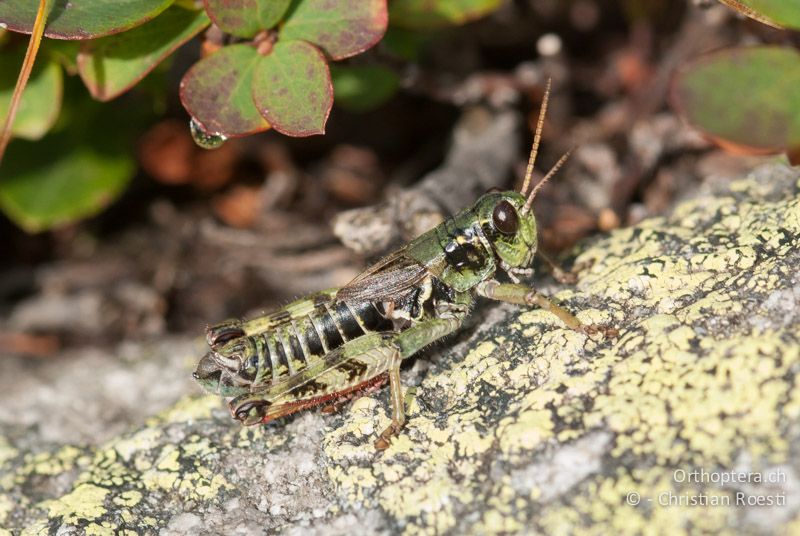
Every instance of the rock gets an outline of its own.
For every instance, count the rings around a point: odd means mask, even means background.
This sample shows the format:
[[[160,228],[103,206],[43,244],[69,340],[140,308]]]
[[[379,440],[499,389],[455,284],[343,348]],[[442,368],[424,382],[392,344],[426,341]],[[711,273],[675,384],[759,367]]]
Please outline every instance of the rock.
[[[652,219],[594,240],[580,248],[574,265],[584,267],[576,287],[555,292],[555,298],[587,322],[611,324],[621,332],[614,340],[594,340],[566,329],[547,312],[483,303],[460,334],[404,367],[409,421],[401,436],[382,454],[372,448],[373,435],[388,423],[386,390],[357,400],[337,415],[325,416],[314,410],[264,427],[240,428],[218,398],[200,395],[187,379],[201,346],[192,340],[170,339],[149,346],[126,344],[107,358],[108,369],[81,355],[38,362],[0,360],[1,406],[18,408],[2,413],[0,444],[0,524],[13,533],[102,534],[254,534],[282,531],[293,534],[571,533],[583,528],[602,533],[730,531],[795,533],[800,527],[800,392],[795,387],[800,371],[800,173],[777,165],[760,169],[744,180],[710,187],[665,218]],[[117,398],[98,388],[126,369],[131,386],[116,381]],[[72,425],[58,434],[47,433],[70,413]]]

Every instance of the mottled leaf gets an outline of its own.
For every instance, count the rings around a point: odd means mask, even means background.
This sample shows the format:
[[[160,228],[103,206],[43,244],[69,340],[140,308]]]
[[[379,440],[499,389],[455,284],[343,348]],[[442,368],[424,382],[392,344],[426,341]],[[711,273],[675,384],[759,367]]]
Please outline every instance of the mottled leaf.
[[[136,167],[132,152],[132,142],[147,114],[143,108],[129,102],[125,107],[113,110],[85,98],[78,101],[78,108],[65,105],[64,118],[56,129],[38,142],[15,140],[9,146],[0,171],[0,208],[18,225],[31,233],[59,226],[99,212],[120,194],[135,172]]]
[[[370,48],[380,40],[386,31],[387,23],[387,13],[386,0],[293,0],[284,24],[281,29],[281,39],[288,40],[301,39],[317,44],[331,59],[341,59],[358,54]]]
[[[180,95],[183,105],[207,133],[226,135],[230,137],[243,136],[268,129],[270,124],[261,116],[253,101],[252,88],[254,67],[263,59],[252,46],[245,44],[238,44],[225,47],[195,64],[186,74],[181,82]]]
[[[40,139],[54,124],[60,112],[63,86],[63,76],[61,68],[56,62],[41,57],[36,63],[22,97],[12,129],[12,134],[16,137],[32,140]],[[25,49],[17,49],[12,52],[4,51],[0,55],[0,119],[4,119],[8,113],[14,89],[23,60]]]
[[[482,17],[494,11],[502,4],[502,0],[392,0],[390,7],[389,16],[393,25],[416,29],[433,28],[451,25],[459,25]]]
[[[321,51],[312,45],[303,41],[279,41],[268,56],[264,57],[256,69],[253,82],[253,98],[260,112],[277,131],[292,136],[306,136],[324,133],[325,125],[332,106],[333,98],[333,90],[328,66]]]
[[[44,35],[51,38],[76,40],[90,39],[121,32],[139,25],[156,16],[169,6],[174,0],[52,0],[49,4],[50,9]],[[26,33],[31,33],[39,2],[32,0],[0,0],[0,20],[9,30]]]
[[[766,47],[727,49],[702,56],[683,69],[676,78],[672,94],[672,103],[686,120],[729,148],[733,145],[756,152],[779,152],[787,149],[793,151],[800,145],[800,54],[792,48]]]
[[[343,108],[355,112],[365,112],[375,109],[391,98],[395,93],[399,85],[399,78],[395,72],[388,68],[380,65],[356,66],[350,66],[330,65],[336,103]]]
[[[279,22],[289,6],[291,0],[203,0],[209,15],[216,25],[225,32],[242,37],[251,38],[262,30],[272,28]]]
[[[174,5],[153,20],[129,31],[119,34],[85,42],[78,57],[78,67],[80,75],[92,95],[98,100],[105,101],[115,98],[129,89],[138,82],[172,52],[197,34],[211,22],[202,10],[188,10]]]
[[[720,0],[725,4],[735,9],[745,15],[768,25],[776,27],[787,27],[796,29],[800,29],[800,0]]]

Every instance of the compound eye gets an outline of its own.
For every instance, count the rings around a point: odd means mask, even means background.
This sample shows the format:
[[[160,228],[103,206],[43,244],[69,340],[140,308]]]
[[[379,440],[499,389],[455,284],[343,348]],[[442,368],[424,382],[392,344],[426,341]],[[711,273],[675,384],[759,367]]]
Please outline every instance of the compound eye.
[[[493,211],[492,218],[494,227],[502,234],[509,235],[516,233],[519,227],[519,220],[516,210],[512,204],[506,200],[501,200],[495,207]]]

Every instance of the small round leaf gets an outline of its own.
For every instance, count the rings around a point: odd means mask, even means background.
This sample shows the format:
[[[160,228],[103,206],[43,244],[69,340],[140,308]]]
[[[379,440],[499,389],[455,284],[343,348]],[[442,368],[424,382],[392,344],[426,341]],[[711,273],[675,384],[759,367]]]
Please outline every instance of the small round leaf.
[[[787,149],[793,151],[800,147],[800,91],[800,53],[790,48],[765,46],[760,47],[727,49],[705,55],[688,65],[676,78],[672,93],[672,103],[685,119],[711,137],[727,146],[735,145],[742,149],[751,149],[755,152],[779,152]]]
[[[225,32],[241,37],[250,38],[256,35],[259,31],[272,28],[279,22],[289,6],[291,0],[204,0],[207,12],[216,25]]]
[[[78,67],[80,75],[93,97],[102,101],[108,101],[122,94],[138,82],[175,50],[197,34],[211,22],[202,10],[188,10],[174,5],[151,21],[124,33],[88,41],[84,45],[78,57]]]
[[[44,35],[49,38],[75,40],[90,39],[121,32],[139,25],[155,17],[169,6],[175,0],[51,0]],[[0,5],[0,20],[9,30],[25,33],[31,33],[39,2],[31,0],[1,0]]]
[[[346,58],[360,53],[374,46],[383,36],[386,31],[388,19],[386,0],[294,0],[286,16],[286,21],[281,30],[281,40],[305,40],[317,45],[331,58],[336,60]]]
[[[280,41],[274,47],[271,53],[262,59],[254,74],[253,98],[260,112],[277,131],[292,136],[306,136],[324,133],[325,125],[332,106],[333,98],[333,90],[328,66],[322,53],[311,44],[301,41]]]
[[[252,46],[245,44],[238,44],[225,47],[195,64],[186,74],[181,82],[180,95],[183,105],[191,115],[208,133],[234,137],[244,136],[269,129],[269,123],[262,117],[254,104],[251,90],[254,70],[257,64],[263,59]]]

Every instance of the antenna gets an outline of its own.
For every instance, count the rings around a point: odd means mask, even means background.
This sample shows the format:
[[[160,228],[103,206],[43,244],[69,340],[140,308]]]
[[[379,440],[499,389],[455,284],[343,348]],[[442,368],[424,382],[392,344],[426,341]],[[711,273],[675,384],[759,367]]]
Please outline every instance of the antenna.
[[[538,119],[532,148],[526,170],[523,184],[520,193],[525,196],[531,181],[534,166],[537,156],[540,143],[545,118],[548,106],[552,79],[548,79]]]
[[[528,212],[536,195],[541,188],[551,177],[555,175],[571,155],[575,148],[572,148],[566,152],[544,177],[532,190],[522,210],[523,214]]]

